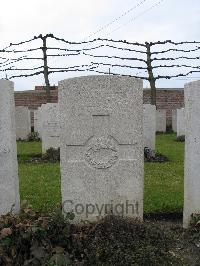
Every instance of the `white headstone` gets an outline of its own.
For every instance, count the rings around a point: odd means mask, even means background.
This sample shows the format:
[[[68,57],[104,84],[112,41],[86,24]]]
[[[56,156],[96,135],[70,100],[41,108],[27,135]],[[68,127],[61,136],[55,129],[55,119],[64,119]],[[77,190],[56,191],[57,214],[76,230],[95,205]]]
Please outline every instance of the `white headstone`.
[[[16,130],[16,136],[17,140],[26,140],[29,133],[31,133],[31,121],[30,112],[28,108],[29,107],[19,106],[17,107],[15,107],[15,112]]]
[[[38,109],[34,111],[34,132],[37,132],[38,133],[40,138],[41,138],[41,119],[40,108],[38,108]]]
[[[46,103],[48,104],[43,104],[40,109],[41,120],[41,124],[42,130],[41,128],[42,142],[42,152],[45,153],[47,149],[52,148],[56,149],[60,147],[60,126],[59,115],[58,104],[50,103]]]
[[[143,141],[143,98],[142,100],[143,90],[142,81],[138,79],[115,76],[87,76],[78,78],[70,79],[59,82],[59,102],[61,122],[61,185],[63,209],[64,213],[71,211],[75,212],[76,221],[81,220],[95,220],[96,217],[103,216],[107,213],[122,214],[125,216],[143,218],[143,166],[144,162]]]
[[[190,223],[192,214],[200,214],[200,103],[199,105],[200,97],[200,81],[194,81],[196,82],[187,83],[185,86],[184,97],[185,95],[185,157],[185,166],[184,189],[184,208],[183,223],[184,227],[188,227]]]
[[[151,150],[155,150],[155,146],[156,130],[156,106],[149,104],[144,104],[143,107],[144,114],[143,123],[143,127],[144,143],[144,147],[147,147],[151,149]]]
[[[173,110],[172,111],[172,130],[175,132],[177,132],[177,110],[175,109]]]
[[[166,110],[162,109],[158,109],[160,110],[156,110],[156,131],[159,132],[166,132]]]
[[[186,135],[185,134],[185,113],[184,108],[180,109],[177,109],[177,137],[182,136]]]
[[[14,86],[13,82],[5,80],[0,80],[0,215],[5,214],[13,210],[16,214],[19,210],[20,201],[19,192],[18,169],[17,158],[16,137],[15,128],[15,117],[14,90]]]

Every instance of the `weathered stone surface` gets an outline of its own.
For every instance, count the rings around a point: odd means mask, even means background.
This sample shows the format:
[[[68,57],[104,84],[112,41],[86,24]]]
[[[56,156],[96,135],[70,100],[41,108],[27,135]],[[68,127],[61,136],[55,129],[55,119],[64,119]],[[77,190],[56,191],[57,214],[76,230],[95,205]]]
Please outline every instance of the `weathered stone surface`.
[[[155,146],[156,128],[156,108],[154,105],[148,104],[144,104],[143,107],[144,114],[143,123],[143,127],[144,143],[144,147],[147,147],[153,150],[155,150]]]
[[[175,110],[172,110],[172,130],[175,132],[177,132],[177,109],[173,109]]]
[[[180,109],[177,109],[177,137],[182,136],[186,135],[185,134],[185,113],[184,108]]]
[[[142,81],[132,78],[105,76],[87,76],[78,78],[64,80],[59,83],[59,103],[61,122],[61,184],[63,208],[63,212],[74,211],[76,215],[76,221],[81,220],[94,220],[99,216],[103,216],[107,213],[122,214],[125,216],[143,218],[143,162],[143,126]]]
[[[13,210],[13,212],[18,212],[20,203],[19,196],[19,188],[18,174],[17,155],[16,142],[15,123],[15,119],[14,96],[14,86],[13,82],[1,79],[0,82],[0,215],[5,214]]]
[[[166,132],[166,110],[162,109],[158,109],[160,110],[156,110],[156,131],[159,132]]]
[[[40,108],[38,108],[38,109],[34,111],[34,132],[38,132],[40,139],[41,137],[41,119]]]
[[[60,147],[60,126],[59,115],[58,104],[48,103],[43,105],[42,105],[40,109],[41,119],[41,125],[42,145],[42,152],[45,153],[47,149],[51,148],[55,148],[55,149]]]
[[[31,121],[30,112],[28,108],[29,107],[19,106],[17,107],[15,107],[15,112],[16,130],[16,136],[17,140],[26,140],[29,133],[31,133]]]
[[[184,91],[185,99],[185,166],[184,189],[184,217],[183,221],[184,227],[188,227],[191,219],[191,214],[200,214],[200,103],[199,105],[200,97],[200,81],[194,81],[196,82],[187,83],[185,86],[185,93]]]

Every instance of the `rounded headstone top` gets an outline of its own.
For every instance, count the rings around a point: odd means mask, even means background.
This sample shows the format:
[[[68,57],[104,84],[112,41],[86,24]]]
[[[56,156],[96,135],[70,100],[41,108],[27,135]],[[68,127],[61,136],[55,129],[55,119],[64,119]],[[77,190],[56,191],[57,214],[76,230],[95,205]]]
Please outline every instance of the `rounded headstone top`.
[[[87,76],[83,76],[66,79],[62,80],[58,82],[59,87],[61,87],[65,84],[67,83],[67,84],[71,83],[71,84],[75,82],[96,82],[94,83],[108,82],[113,81],[111,82],[119,81],[128,83],[132,84],[134,83],[143,86],[143,83],[141,79],[133,77],[116,75],[89,75]]]
[[[200,89],[200,80],[196,80],[198,81],[194,81],[186,83],[185,82],[184,88],[191,87],[199,87]]]
[[[0,89],[9,89],[13,90],[14,88],[14,82],[9,80],[4,79],[0,79]]]

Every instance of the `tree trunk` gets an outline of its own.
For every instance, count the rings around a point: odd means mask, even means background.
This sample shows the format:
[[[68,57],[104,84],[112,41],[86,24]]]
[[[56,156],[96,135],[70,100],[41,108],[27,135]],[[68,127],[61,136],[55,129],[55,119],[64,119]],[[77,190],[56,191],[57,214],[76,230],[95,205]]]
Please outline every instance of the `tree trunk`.
[[[45,86],[47,98],[47,102],[51,102],[50,86],[49,78],[48,76],[49,74],[48,70],[47,55],[47,49],[46,42],[47,36],[43,36],[42,38],[43,42],[43,48],[42,46],[43,54],[43,61],[44,65],[43,63],[44,72]]]
[[[150,84],[151,92],[151,104],[156,106],[156,79],[154,78],[152,66],[151,51],[150,49],[151,47],[150,43],[146,42],[145,45],[146,43],[147,53],[147,65],[148,77],[149,75],[148,79]]]

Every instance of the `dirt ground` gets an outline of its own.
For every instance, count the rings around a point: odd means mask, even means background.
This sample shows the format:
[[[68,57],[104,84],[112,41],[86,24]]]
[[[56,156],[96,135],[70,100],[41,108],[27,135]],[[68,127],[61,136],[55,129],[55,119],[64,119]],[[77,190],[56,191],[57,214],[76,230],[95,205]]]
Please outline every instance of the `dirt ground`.
[[[167,214],[169,215],[152,214],[144,217],[144,222],[132,219],[109,215],[102,219],[93,223],[72,224],[64,218],[61,212],[57,212],[53,215],[47,216],[36,213],[30,209],[26,209],[20,216],[7,215],[0,218],[0,265],[7,266],[36,265],[54,265],[63,266],[67,265],[82,266],[92,266],[96,265],[103,266],[163,266],[173,265],[178,266],[200,266],[200,224],[195,222],[196,225],[187,230],[182,228],[182,218],[180,214]],[[57,263],[59,259],[60,263]]]
[[[169,217],[163,218],[165,217],[154,217],[150,216],[152,217],[146,217],[144,220],[145,223],[147,223],[158,226],[162,230],[167,234],[173,235],[174,239],[174,245],[170,251],[173,256],[177,257],[180,261],[180,265],[200,266],[200,229],[197,230],[193,229],[189,230],[183,229],[182,224],[182,217],[177,218],[173,217],[170,221]]]

